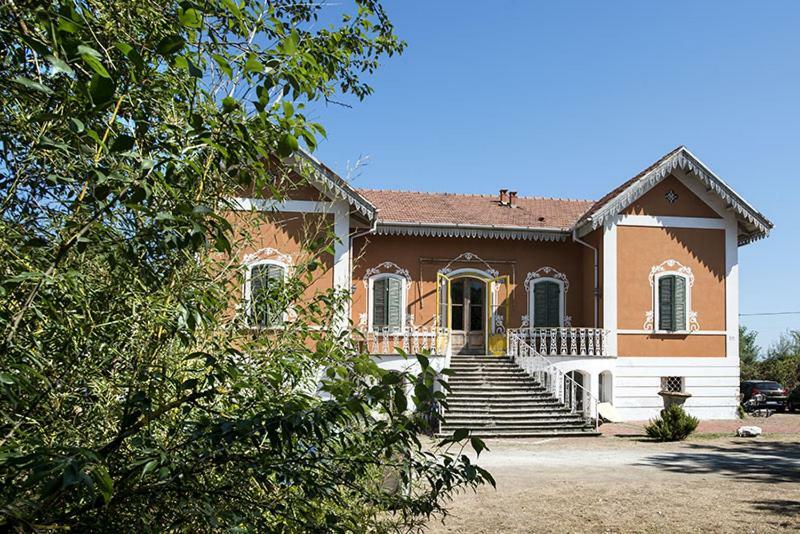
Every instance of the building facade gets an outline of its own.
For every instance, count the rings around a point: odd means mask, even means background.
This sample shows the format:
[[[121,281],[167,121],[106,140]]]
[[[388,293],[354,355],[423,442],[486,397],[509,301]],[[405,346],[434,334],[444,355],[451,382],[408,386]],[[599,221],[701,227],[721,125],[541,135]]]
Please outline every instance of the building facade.
[[[522,197],[506,189],[490,196],[354,189],[318,161],[303,157],[312,180],[280,203],[250,196],[237,199],[237,217],[261,217],[255,240],[241,255],[246,274],[243,295],[247,303],[262,278],[286,276],[297,262],[310,226],[329,225],[338,237],[333,253],[320,255],[325,271],[308,291],[332,287],[351,292],[349,321],[364,334],[364,346],[386,367],[406,365],[394,347],[412,352],[426,349],[438,355],[444,367],[452,355],[508,355],[529,371],[562,375],[595,401],[611,405],[622,420],[642,420],[655,416],[663,405],[659,390],[690,392],[686,410],[701,418],[734,418],[738,401],[739,371],[738,342],[738,247],[767,236],[773,225],[684,147],[678,147],[598,201]]]

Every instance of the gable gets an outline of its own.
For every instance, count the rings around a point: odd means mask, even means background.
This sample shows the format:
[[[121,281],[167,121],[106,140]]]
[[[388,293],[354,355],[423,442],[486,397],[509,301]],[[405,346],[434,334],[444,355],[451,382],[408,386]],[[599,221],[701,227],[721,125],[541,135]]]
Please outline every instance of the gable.
[[[592,206],[581,218],[575,227],[578,234],[583,235],[613,220],[651,190],[678,170],[686,173],[687,178],[695,179],[704,186],[708,194],[717,198],[724,208],[736,217],[738,229],[738,244],[743,245],[768,236],[773,225],[770,221],[747,202],[685,147],[681,146],[667,154],[641,172],[606,195]]]
[[[657,184],[627,207],[622,213],[631,215],[668,216],[688,217],[721,218],[715,210],[695,194],[678,179],[673,174]],[[671,203],[669,198],[674,199]]]

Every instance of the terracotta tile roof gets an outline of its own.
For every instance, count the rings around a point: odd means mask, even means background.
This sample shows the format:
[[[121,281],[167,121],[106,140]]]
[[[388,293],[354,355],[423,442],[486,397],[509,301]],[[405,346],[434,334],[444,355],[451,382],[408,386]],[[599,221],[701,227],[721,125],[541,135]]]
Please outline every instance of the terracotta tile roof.
[[[521,228],[569,230],[586,211],[593,205],[595,201],[532,197],[518,197],[516,208],[500,205],[498,195],[475,195],[358,189],[359,193],[378,209],[378,222],[383,223],[449,225],[468,225],[492,227],[514,227]]]

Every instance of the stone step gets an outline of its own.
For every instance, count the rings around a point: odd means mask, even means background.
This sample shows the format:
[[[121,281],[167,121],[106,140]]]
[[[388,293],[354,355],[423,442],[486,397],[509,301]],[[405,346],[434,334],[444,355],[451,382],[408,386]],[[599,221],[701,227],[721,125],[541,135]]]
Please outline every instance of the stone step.
[[[483,430],[471,432],[470,436],[485,439],[522,438],[538,438],[542,439],[547,438],[576,437],[591,437],[598,436],[601,434],[593,429],[575,430],[533,430],[523,431],[502,429],[504,430]],[[441,438],[452,436],[452,432],[448,433],[442,432],[436,435]]]
[[[575,423],[559,421],[538,424],[530,423],[524,423],[504,425],[500,424],[485,424],[475,423],[460,425],[442,425],[440,432],[452,432],[461,428],[465,428],[475,432],[480,432],[484,430],[499,431],[515,431],[546,430],[556,431],[571,430],[582,430],[590,428],[594,431],[594,427],[587,426],[585,422]]]
[[[531,388],[544,389],[539,383],[533,380],[506,378],[499,379],[485,378],[481,379],[476,377],[476,379],[464,380],[457,380],[448,382],[449,385],[458,387],[467,386],[471,386],[472,387],[485,385],[489,386],[522,387],[527,389]]]
[[[456,387],[452,387],[448,397],[465,398],[476,397],[519,397],[523,399],[534,399],[553,397],[550,393],[544,390],[517,388],[467,387],[468,388]]]
[[[469,417],[457,418],[447,417],[442,427],[457,427],[474,428],[494,425],[499,427],[514,426],[566,425],[585,425],[586,421],[582,418],[573,416],[553,417],[543,417],[536,418],[514,419],[508,419],[481,417]]]
[[[532,411],[520,412],[504,412],[482,411],[470,410],[458,411],[448,410],[444,417],[449,421],[454,418],[458,419],[469,418],[479,419],[484,418],[514,421],[522,419],[562,418],[564,417],[581,419],[581,415],[576,413],[568,412],[562,412],[551,410]]]

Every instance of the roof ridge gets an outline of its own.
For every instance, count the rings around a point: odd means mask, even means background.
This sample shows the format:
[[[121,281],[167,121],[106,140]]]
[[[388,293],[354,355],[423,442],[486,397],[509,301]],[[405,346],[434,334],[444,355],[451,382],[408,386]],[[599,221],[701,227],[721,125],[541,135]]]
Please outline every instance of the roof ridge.
[[[385,192],[392,193],[401,193],[438,196],[472,197],[494,199],[498,198],[497,194],[483,193],[470,193],[438,192],[410,190],[392,189],[383,189],[359,187],[355,189],[360,192],[372,192],[381,193]],[[517,199],[536,200],[552,200],[570,202],[578,202],[593,203],[597,201],[596,199],[578,199],[558,197],[551,197],[535,195],[518,195]]]

